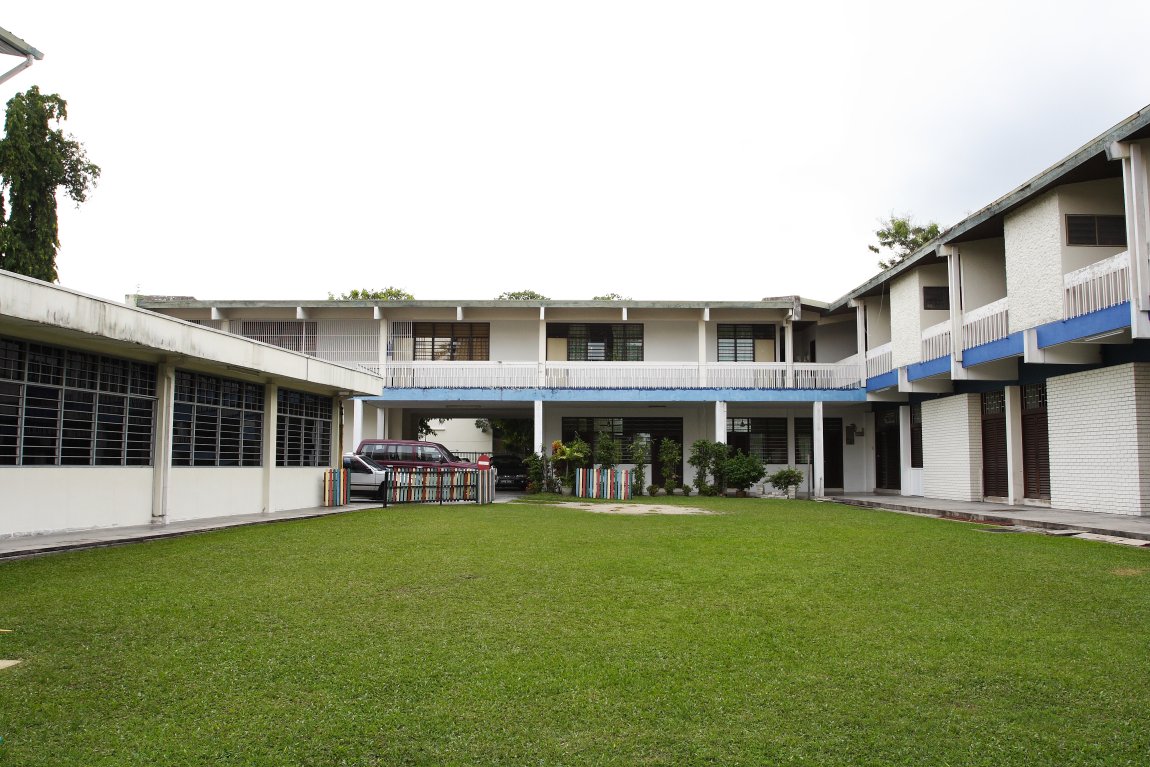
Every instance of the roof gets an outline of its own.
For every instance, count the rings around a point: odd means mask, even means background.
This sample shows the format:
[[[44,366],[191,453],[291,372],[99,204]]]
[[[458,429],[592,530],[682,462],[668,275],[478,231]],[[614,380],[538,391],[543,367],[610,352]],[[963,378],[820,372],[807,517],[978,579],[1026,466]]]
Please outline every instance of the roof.
[[[43,60],[44,54],[17,36],[5,29],[0,28],[0,53],[23,57],[31,56],[37,60]]]
[[[385,307],[402,308],[574,308],[579,309],[602,308],[653,309],[792,309],[797,299],[805,307],[820,311],[826,309],[826,303],[794,296],[771,297],[758,301],[658,301],[623,300],[409,300],[400,301],[380,300],[338,300],[318,299],[296,300],[198,300],[194,298],[150,295],[136,297],[135,305],[148,309],[186,309],[215,308],[220,309],[279,308]]]
[[[880,273],[829,305],[831,311],[839,309],[853,299],[878,292],[889,282],[907,270],[939,260],[938,249],[940,245],[1000,236],[1005,215],[1058,185],[1108,178],[1120,178],[1122,174],[1121,165],[1110,161],[1107,156],[1107,150],[1114,142],[1150,138],[1150,106],[1147,106],[1026,182],[943,232],[898,265]]]

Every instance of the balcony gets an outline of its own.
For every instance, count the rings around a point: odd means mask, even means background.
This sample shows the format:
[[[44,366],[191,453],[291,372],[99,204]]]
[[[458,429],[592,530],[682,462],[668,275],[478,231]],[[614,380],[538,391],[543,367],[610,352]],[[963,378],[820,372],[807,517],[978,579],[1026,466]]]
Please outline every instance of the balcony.
[[[392,362],[382,366],[368,365],[360,366],[382,377],[386,389],[519,388],[578,389],[855,389],[861,386],[857,356],[834,363],[647,363],[612,362],[608,363],[553,362],[538,363],[511,362]]]
[[[893,369],[893,357],[892,344],[889,342],[873,349],[868,350],[866,354],[866,374],[867,378],[874,378],[885,374],[889,372]]]
[[[951,355],[952,348],[951,324],[948,320],[924,329],[921,336],[921,361],[928,361]]]
[[[1006,297],[964,313],[962,327],[963,345],[964,350],[1006,338],[1009,334],[1008,299]]]
[[[1071,319],[1129,301],[1130,296],[1129,275],[1129,252],[1124,252],[1064,275],[1064,319]]]

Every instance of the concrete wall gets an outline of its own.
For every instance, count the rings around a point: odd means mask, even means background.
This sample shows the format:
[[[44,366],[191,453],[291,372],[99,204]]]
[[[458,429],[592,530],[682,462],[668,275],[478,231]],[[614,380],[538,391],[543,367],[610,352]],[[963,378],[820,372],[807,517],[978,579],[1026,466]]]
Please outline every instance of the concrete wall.
[[[1005,241],[1002,237],[964,243],[958,246],[961,254],[963,305],[967,311],[992,303],[1007,296],[1005,252]]]
[[[698,321],[644,322],[644,360],[648,362],[695,362],[699,361],[698,346]]]
[[[946,263],[925,266],[916,270],[919,278],[919,287],[917,298],[920,314],[919,319],[921,328],[924,329],[949,320],[951,313],[947,310],[928,310],[924,308],[923,287],[939,287],[946,288],[948,284],[948,273]]]
[[[964,394],[926,401],[922,404],[923,472],[923,495],[930,498],[970,501],[982,501],[981,400],[978,394]]]
[[[431,425],[435,432],[425,439],[438,442],[454,452],[486,452],[490,454],[492,447],[492,435],[484,432],[474,426],[476,418],[452,418],[442,422],[432,418]]]
[[[497,320],[490,323],[490,359],[494,361],[517,362],[539,362],[539,321],[526,320]]]
[[[169,479],[168,521],[176,521],[242,514],[260,513],[263,509],[263,469],[259,467],[171,467]],[[289,508],[301,508],[308,504],[301,503]]]
[[[815,331],[817,362],[836,362],[855,355],[858,351],[856,330],[854,321],[847,321],[830,324],[818,325]]]
[[[31,467],[0,467],[0,537],[5,536],[126,525],[147,525],[151,521],[153,468],[147,467],[105,467],[29,466]]]
[[[275,467],[272,473],[272,512],[321,506],[323,502],[323,478],[326,468],[299,467]]]
[[[1009,330],[1015,332],[1062,319],[1063,310],[1062,229],[1057,191],[1053,191],[1006,215],[1004,229],[1007,287],[1010,298]]]
[[[872,350],[887,343],[891,342],[891,313],[890,308],[891,300],[889,295],[863,299],[866,308],[867,324],[866,330],[867,340],[866,345],[868,350]]]
[[[1051,479],[1051,503],[1052,507],[1135,515],[1150,515],[1150,364],[1128,364],[1051,378],[1047,382],[1049,443]]]
[[[1096,181],[1068,185],[1058,188],[1062,265],[1063,273],[1067,273],[1125,251],[1127,247],[1083,246],[1067,246],[1066,214],[1124,215],[1125,205],[1122,179],[1105,179]]]
[[[911,270],[900,275],[892,281],[890,296],[891,302],[891,336],[893,364],[896,368],[921,361],[921,289],[919,270]]]

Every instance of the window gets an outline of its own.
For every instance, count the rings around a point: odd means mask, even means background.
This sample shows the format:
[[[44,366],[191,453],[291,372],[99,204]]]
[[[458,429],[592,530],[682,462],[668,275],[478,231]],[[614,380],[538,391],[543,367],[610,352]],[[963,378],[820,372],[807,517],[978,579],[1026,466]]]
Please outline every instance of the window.
[[[412,330],[414,342],[414,361],[485,361],[489,359],[490,341],[490,327],[488,323],[413,323]]]
[[[774,340],[776,336],[775,326],[770,324],[718,324],[717,329],[717,358],[719,362],[773,362],[773,359],[756,360],[755,349],[757,340]]]
[[[552,323],[548,325],[548,339],[566,339],[567,360],[599,362],[604,361],[643,361],[643,324],[621,324]]]
[[[788,464],[787,437],[787,420],[784,416],[773,418],[727,418],[727,444],[750,455],[756,456],[765,464]]]
[[[1067,244],[1085,246],[1110,246],[1125,247],[1127,243],[1126,236],[1126,225],[1124,215],[1066,215]]]
[[[569,442],[577,435],[593,448],[600,434],[608,433],[620,444],[622,452],[622,463],[631,463],[631,445],[636,438],[642,438],[650,447],[650,453],[655,459],[661,439],[668,437],[682,444],[683,436],[682,418],[605,417],[563,417],[561,424],[562,441]],[[651,458],[648,463],[656,463]]]
[[[316,352],[317,322],[313,321],[292,320],[288,321],[260,321],[244,320],[241,327],[241,334],[250,339],[270,344],[281,348],[314,356]]]
[[[184,371],[176,371],[173,418],[172,466],[262,466],[264,391],[263,385]]]
[[[0,465],[152,465],[156,369],[154,365],[76,351],[48,345],[0,338]]]
[[[949,288],[944,286],[923,286],[923,310],[941,310],[948,311],[950,307],[949,300]]]
[[[795,438],[795,459],[796,465],[813,464],[813,418],[794,418]]]
[[[281,388],[278,399],[276,466],[294,466],[323,467],[330,465],[333,403],[331,398]]]

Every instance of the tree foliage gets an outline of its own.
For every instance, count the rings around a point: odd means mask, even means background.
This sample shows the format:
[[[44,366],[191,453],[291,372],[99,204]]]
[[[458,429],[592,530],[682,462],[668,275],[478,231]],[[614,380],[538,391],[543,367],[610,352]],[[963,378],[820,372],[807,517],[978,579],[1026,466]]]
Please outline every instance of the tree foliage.
[[[415,300],[414,295],[401,288],[389,286],[381,290],[365,289],[353,289],[338,296],[328,292],[328,300],[371,300],[400,301]]]
[[[614,292],[603,295],[595,296],[591,300],[600,301],[607,301],[630,300],[630,297],[626,297]]]
[[[509,291],[502,293],[495,300],[521,300],[525,301],[534,300],[549,300],[549,298],[533,290],[522,290],[518,291]]]
[[[889,258],[879,260],[878,265],[884,270],[889,269],[905,260],[924,245],[939,236],[940,226],[934,222],[923,225],[916,224],[910,215],[899,217],[892,214],[887,220],[880,222],[881,226],[874,234],[878,239],[878,245],[868,245],[868,249],[874,253],[881,254],[880,248],[889,250],[891,254]]]
[[[72,136],[53,126],[67,119],[66,101],[56,94],[41,94],[36,85],[26,92],[18,94],[8,101],[5,119],[5,136],[0,141],[0,227],[0,268],[50,282],[57,281],[56,257],[59,245],[56,192],[61,187],[76,204],[84,202],[100,175],[101,169],[89,161],[84,146]]]

